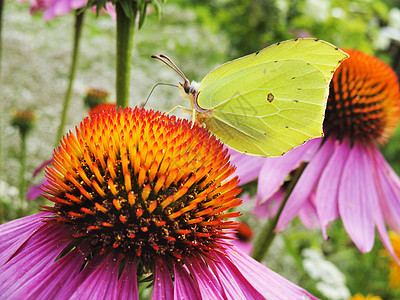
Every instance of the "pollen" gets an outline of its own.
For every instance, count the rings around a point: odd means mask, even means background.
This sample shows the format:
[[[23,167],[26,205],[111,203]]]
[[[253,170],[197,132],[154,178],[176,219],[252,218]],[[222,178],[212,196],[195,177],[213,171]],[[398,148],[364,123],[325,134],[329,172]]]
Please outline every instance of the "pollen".
[[[336,71],[331,82],[324,124],[324,131],[326,135],[333,134],[340,140],[347,136],[353,141],[362,141],[366,143],[377,142],[381,144],[385,142],[392,134],[397,125],[398,121],[400,105],[400,93],[398,79],[394,71],[387,65],[379,59],[356,50],[344,50],[351,56],[342,63]]]
[[[55,215],[45,221],[67,224],[73,228],[72,243],[90,245],[90,257],[114,251],[123,256],[140,258],[142,266],[150,268],[156,256],[176,260],[185,255],[206,255],[209,250],[224,247],[219,241],[227,236],[238,223],[226,219],[236,217],[241,214],[231,210],[242,202],[235,197],[240,191],[237,178],[231,178],[235,168],[229,164],[229,158],[221,143],[204,129],[190,122],[150,110],[127,108],[118,112],[114,109],[105,110],[85,119],[73,132],[69,132],[63,139],[59,148],[55,150],[53,167],[49,168],[46,173],[49,183],[44,189],[46,199],[54,202],[54,206],[47,206],[42,209]]]

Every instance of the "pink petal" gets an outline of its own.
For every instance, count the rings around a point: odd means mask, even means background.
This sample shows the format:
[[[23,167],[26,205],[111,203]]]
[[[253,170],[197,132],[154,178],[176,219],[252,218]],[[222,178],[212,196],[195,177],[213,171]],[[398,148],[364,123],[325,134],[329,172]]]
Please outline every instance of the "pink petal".
[[[283,210],[275,231],[282,231],[286,226],[297,214],[309,197],[316,185],[322,173],[334,150],[334,144],[335,140],[329,137],[306,167],[291,194]]]
[[[343,173],[340,181],[339,190],[339,211],[345,228],[351,238],[361,252],[367,252],[372,249],[374,241],[374,222],[372,214],[372,202],[378,197],[376,193],[374,182],[372,177],[373,167],[373,162],[369,161],[366,153],[367,149],[362,145],[356,142],[349,153],[347,161],[343,169]]]
[[[84,257],[75,251],[73,251],[54,263],[53,261],[47,262],[41,261],[26,273],[25,279],[18,279],[24,283],[18,288],[12,287],[1,295],[6,299],[21,299],[25,298],[34,299],[60,299],[67,298],[71,293],[59,290],[67,284],[73,291],[75,287],[68,285],[71,280],[79,273],[80,267],[84,262]],[[13,269],[15,273],[15,265]]]
[[[190,299],[197,300],[201,300],[200,292],[196,284],[193,279],[187,271],[178,263],[174,263],[173,268],[174,266],[174,282],[175,280],[174,287],[174,300]]]
[[[74,287],[74,293],[68,298],[81,300],[90,299],[116,299],[117,288],[118,284],[118,276],[120,264],[118,259],[113,254],[109,254],[105,257],[101,256],[100,255],[90,260],[83,270],[75,276],[74,280],[67,285]]]
[[[318,184],[316,192],[316,206],[317,214],[319,218],[324,237],[326,240],[326,227],[329,222],[339,217],[338,204],[338,199],[339,181],[342,175],[343,168],[347,159],[350,149],[350,145],[347,139],[344,139],[340,145],[340,141],[336,141],[335,150],[325,167]]]
[[[167,266],[161,259],[157,259],[155,265],[154,282],[154,286],[151,299],[153,300],[162,299],[173,299],[173,293],[174,289],[172,280]]]
[[[236,170],[233,176],[238,176],[240,181],[240,185],[245,184],[254,180],[258,177],[260,171],[263,163],[267,159],[264,157],[260,157],[252,156],[240,153],[232,149],[228,148],[229,149],[230,161],[232,164],[236,166]]]
[[[40,280],[46,280],[47,272],[49,270],[55,271],[58,268],[53,266],[54,261],[60,253],[70,242],[71,231],[68,226],[57,224],[42,223],[42,226],[33,233],[19,248],[8,261],[3,264],[0,268],[0,294],[5,295],[11,293],[18,294],[21,290],[20,298],[24,298],[31,293],[40,293],[34,289]],[[54,290],[59,290],[60,285]]]
[[[46,223],[41,222],[43,216],[44,217],[52,214],[42,212],[34,215],[14,220],[0,225],[0,265],[2,265],[8,261],[16,252],[29,238],[33,233],[41,228]]]
[[[277,274],[245,254],[241,253],[241,251],[233,247],[227,247],[226,253],[229,258],[251,285],[260,293],[269,300],[283,300],[306,299],[317,299],[306,291]]]
[[[218,279],[220,284],[223,288],[225,299],[264,299],[264,297],[246,280],[238,269],[234,265],[225,255],[215,253],[213,254],[217,259],[217,261],[207,259],[208,264]]]
[[[318,138],[309,141],[302,145],[290,151],[281,157],[273,158],[266,158],[263,163],[259,177],[257,193],[259,202],[262,203],[276,193],[283,184],[290,172],[300,166],[301,162],[305,161],[309,161],[319,146],[322,138]]]
[[[119,277],[117,288],[117,292],[116,299],[123,300],[139,300],[138,288],[137,283],[137,266],[136,261],[128,261],[125,266],[120,278]]]
[[[219,284],[214,276],[210,271],[208,267],[205,263],[201,258],[196,259],[196,258],[191,257],[185,259],[185,263],[190,273],[198,285],[202,300],[203,299],[223,299],[223,293]]]

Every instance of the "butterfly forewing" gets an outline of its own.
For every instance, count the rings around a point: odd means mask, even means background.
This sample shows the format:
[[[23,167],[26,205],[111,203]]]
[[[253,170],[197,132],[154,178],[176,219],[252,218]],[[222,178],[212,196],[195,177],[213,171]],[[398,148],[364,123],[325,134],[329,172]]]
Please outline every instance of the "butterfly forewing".
[[[201,107],[211,110],[210,116],[203,120],[208,130],[217,136],[221,141],[237,151],[254,155],[269,156],[279,156],[309,139],[322,136],[322,126],[328,90],[328,85],[322,72],[314,66],[306,62],[295,60],[281,60],[254,65],[219,79],[200,92],[198,102]]]
[[[339,65],[342,60],[349,56],[341,50],[331,44],[324,41],[312,38],[304,38],[285,41],[272,45],[257,52],[229,62],[218,67],[205,76],[201,82],[199,89],[200,91],[217,80],[227,76],[240,70],[262,63],[270,61],[289,60],[300,60],[314,65],[323,73],[328,84],[333,72]]]

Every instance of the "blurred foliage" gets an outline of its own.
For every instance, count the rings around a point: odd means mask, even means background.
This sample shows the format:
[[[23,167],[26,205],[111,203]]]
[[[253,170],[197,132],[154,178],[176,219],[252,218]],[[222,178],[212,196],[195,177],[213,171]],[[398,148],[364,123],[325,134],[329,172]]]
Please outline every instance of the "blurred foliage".
[[[216,32],[223,32],[228,35],[231,47],[228,56],[230,57],[248,54],[273,43],[292,38],[310,36],[326,40],[343,48],[355,48],[373,54],[381,27],[388,25],[388,17],[390,9],[398,5],[399,1],[384,0],[370,1],[359,0],[355,1],[343,0],[277,0],[273,1],[255,0],[205,0],[200,2],[193,0],[170,0],[184,7],[190,7],[196,12],[198,23],[211,28]]]

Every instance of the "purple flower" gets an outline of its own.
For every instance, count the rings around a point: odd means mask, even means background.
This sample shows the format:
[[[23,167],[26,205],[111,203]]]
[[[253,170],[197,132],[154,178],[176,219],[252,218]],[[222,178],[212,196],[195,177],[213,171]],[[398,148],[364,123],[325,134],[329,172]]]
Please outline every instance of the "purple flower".
[[[335,73],[331,83],[324,127],[325,137],[314,139],[278,158],[264,158],[240,157],[241,161],[232,160],[242,175],[241,184],[253,180],[256,175],[247,173],[248,165],[252,166],[259,178],[257,196],[259,204],[270,205],[275,201],[281,202],[282,197],[272,197],[285,187],[286,182],[302,163],[308,163],[287,202],[278,221],[276,231],[282,231],[293,218],[298,215],[308,216],[308,221],[319,223],[325,238],[328,224],[337,218],[341,218],[344,226],[349,235],[361,252],[369,252],[374,245],[375,227],[386,248],[394,255],[393,249],[390,243],[385,224],[389,225],[395,231],[400,232],[400,179],[385,161],[376,144],[385,142],[397,125],[400,101],[399,85],[394,71],[378,59],[355,50],[345,50],[350,54],[350,58],[344,61]]]
[[[46,171],[48,183],[45,187],[45,197],[55,204],[50,207],[43,207],[43,212],[0,225],[0,295],[4,299],[138,299],[140,280],[153,285],[152,299],[316,299],[311,295],[254,260],[230,244],[227,238],[236,231],[237,223],[230,219],[241,215],[231,210],[242,203],[236,196],[241,190],[237,187],[238,180],[230,177],[234,170],[221,143],[204,129],[184,120],[152,111],[127,108],[119,111],[114,110],[104,111],[86,119],[63,139],[59,148],[55,151],[53,166]]]

